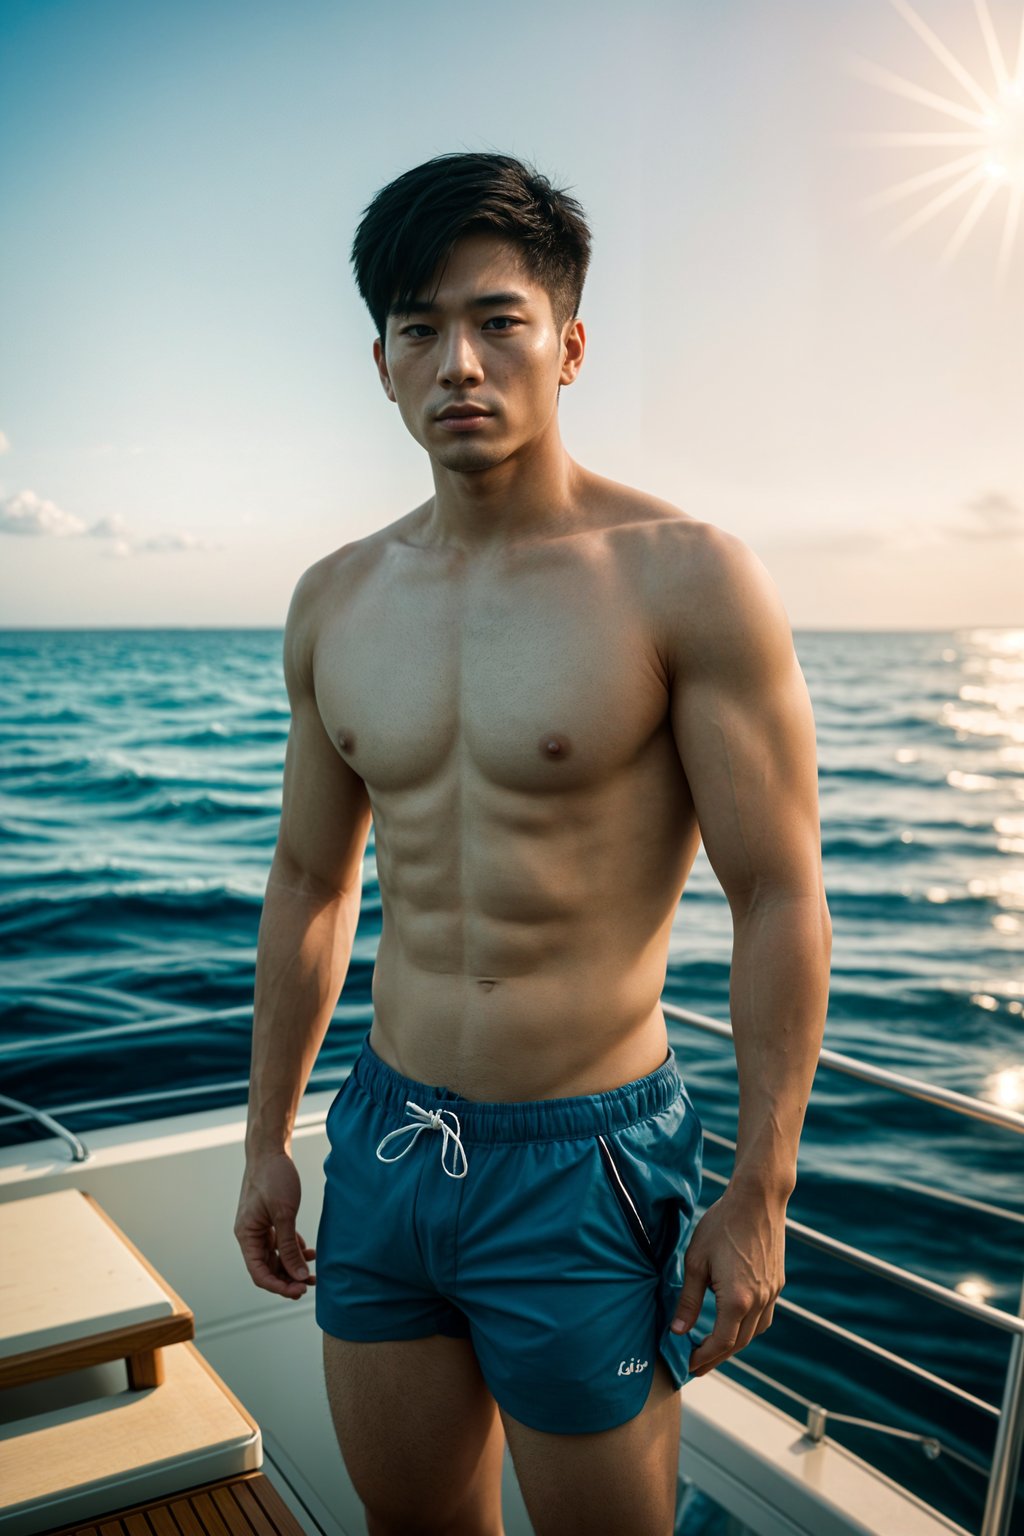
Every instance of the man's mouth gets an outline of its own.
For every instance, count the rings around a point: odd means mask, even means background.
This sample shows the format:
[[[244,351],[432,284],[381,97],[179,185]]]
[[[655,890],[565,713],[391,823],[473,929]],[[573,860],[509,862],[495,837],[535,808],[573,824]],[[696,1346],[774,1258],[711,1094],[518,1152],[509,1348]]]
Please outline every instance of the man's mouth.
[[[452,415],[439,418],[437,423],[440,427],[452,431],[465,431],[479,427],[492,418],[486,414],[475,414],[473,415]]]

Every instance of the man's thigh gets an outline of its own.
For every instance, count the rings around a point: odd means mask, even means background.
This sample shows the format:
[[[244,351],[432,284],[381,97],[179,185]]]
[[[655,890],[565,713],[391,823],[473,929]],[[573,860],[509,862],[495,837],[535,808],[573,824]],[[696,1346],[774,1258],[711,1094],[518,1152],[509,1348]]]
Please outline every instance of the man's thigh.
[[[323,1332],[325,1378],[333,1422],[346,1468],[365,1509],[372,1536],[501,1536],[501,1476],[505,1436],[495,1401],[483,1380],[470,1340],[437,1334],[421,1339],[367,1343],[344,1340]]]
[[[647,1404],[637,1416],[611,1429],[585,1434],[544,1433],[527,1426],[500,1410],[518,1481],[536,1536],[672,1536],[675,1516],[680,1429],[681,1390],[674,1387],[665,1362],[658,1356]]]

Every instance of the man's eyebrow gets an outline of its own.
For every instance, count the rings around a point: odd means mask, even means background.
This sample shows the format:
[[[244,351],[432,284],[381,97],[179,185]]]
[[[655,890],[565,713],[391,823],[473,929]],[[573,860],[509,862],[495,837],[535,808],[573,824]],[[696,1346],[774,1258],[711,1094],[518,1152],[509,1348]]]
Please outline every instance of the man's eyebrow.
[[[506,305],[525,305],[529,303],[528,297],[514,290],[477,296],[470,301],[470,307],[479,308]],[[442,307],[428,301],[415,300],[404,306],[393,305],[389,310],[389,315],[398,316],[439,312]]]

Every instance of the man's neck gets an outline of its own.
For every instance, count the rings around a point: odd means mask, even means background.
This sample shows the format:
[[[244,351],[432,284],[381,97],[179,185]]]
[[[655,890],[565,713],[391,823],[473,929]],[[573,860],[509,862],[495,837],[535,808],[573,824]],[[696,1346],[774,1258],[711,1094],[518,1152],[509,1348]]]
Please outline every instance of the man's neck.
[[[432,461],[436,495],[427,503],[419,534],[423,545],[482,554],[516,543],[540,540],[566,530],[578,521],[578,490],[583,473],[570,457],[556,433],[548,445],[538,445],[522,457],[517,455],[490,469],[473,472],[455,472]]]

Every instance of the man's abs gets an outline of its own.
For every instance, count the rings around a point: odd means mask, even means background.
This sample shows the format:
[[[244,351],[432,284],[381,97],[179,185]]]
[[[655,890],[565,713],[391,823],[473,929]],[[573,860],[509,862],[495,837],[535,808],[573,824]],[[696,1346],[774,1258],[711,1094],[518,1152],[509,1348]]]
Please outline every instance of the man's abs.
[[[531,1100],[602,1092],[648,1074],[663,1063],[666,1053],[666,1028],[654,984],[655,1004],[641,1017],[619,997],[601,993],[587,976],[575,990],[566,976],[495,979],[426,973],[395,964],[378,955],[373,984],[374,1018],[369,1040],[377,1054],[405,1076],[444,1086],[474,1100]]]

